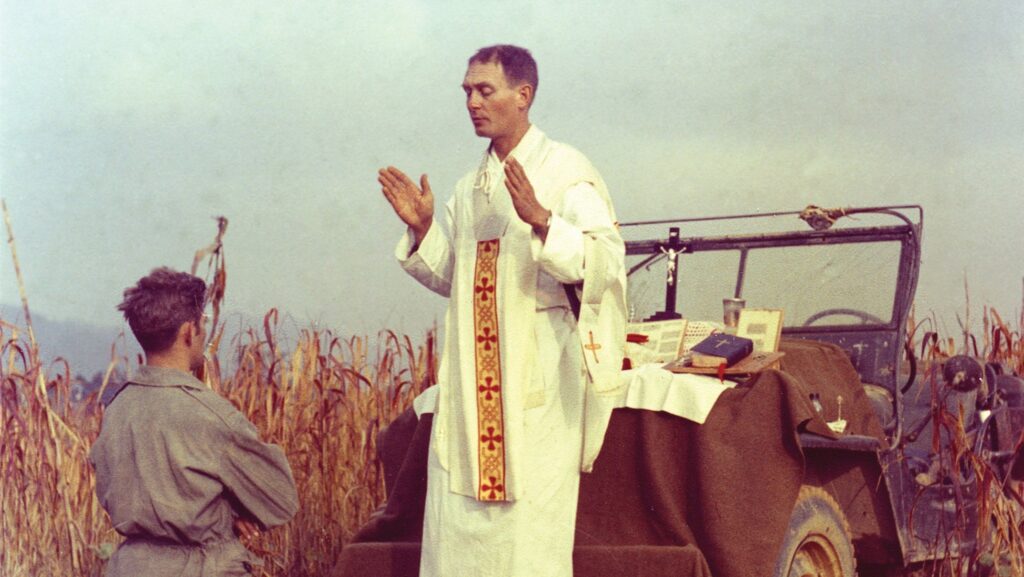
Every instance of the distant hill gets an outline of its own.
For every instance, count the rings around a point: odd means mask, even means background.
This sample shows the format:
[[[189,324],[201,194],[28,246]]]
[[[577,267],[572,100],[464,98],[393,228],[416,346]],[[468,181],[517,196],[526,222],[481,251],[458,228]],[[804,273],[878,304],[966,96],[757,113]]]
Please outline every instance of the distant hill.
[[[33,310],[32,315],[33,327],[43,361],[51,364],[56,358],[63,358],[69,362],[72,378],[79,376],[90,380],[96,373],[105,371],[111,359],[111,348],[116,342],[118,356],[128,355],[133,360],[140,350],[129,332],[125,338],[119,338],[122,328],[115,326],[99,326],[73,321],[55,321]],[[0,318],[21,328],[21,337],[25,342],[29,341],[22,307],[0,303]],[[63,366],[54,370],[63,370]]]
[[[84,380],[96,383],[96,373],[105,372],[111,359],[111,348],[116,342],[116,351],[119,358],[127,356],[133,366],[141,351],[125,322],[123,326],[124,338],[119,337],[123,328],[116,326],[100,326],[74,321],[56,321],[39,312],[32,310],[33,326],[43,360],[48,364],[59,358],[67,360],[70,366],[72,378],[80,377]],[[225,330],[221,343],[221,360],[227,368],[232,366],[235,357],[228,352],[239,333],[250,327],[256,327],[258,337],[263,334],[262,317],[247,316],[237,312],[228,315],[224,320]],[[288,315],[282,315],[280,324],[275,334],[278,343],[286,347],[292,346],[297,339],[301,325]],[[20,337],[23,341],[29,342],[23,313],[20,306],[0,303],[0,318],[21,328]],[[63,371],[63,366],[52,369]]]

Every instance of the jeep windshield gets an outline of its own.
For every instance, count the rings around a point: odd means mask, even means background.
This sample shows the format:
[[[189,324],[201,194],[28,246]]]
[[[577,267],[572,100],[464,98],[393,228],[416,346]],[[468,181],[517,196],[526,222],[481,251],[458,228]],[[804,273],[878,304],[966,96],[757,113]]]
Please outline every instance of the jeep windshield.
[[[887,324],[891,320],[896,293],[900,250],[899,241],[754,248],[747,251],[744,277],[738,291],[741,249],[720,250],[682,254],[677,261],[678,277],[676,311],[688,319],[721,321],[723,316],[723,298],[739,296],[752,308],[782,308],[784,326],[861,324],[871,322]],[[644,255],[629,255],[627,266],[641,265],[629,276],[629,303],[631,320],[643,320],[664,309],[668,258],[663,257],[644,263]]]
[[[863,381],[895,389],[904,337],[902,329],[915,292],[920,252],[921,209],[917,206],[822,210],[809,206],[805,211],[622,224],[621,231],[626,240],[629,319],[634,322],[680,317],[693,321],[723,322],[723,298],[744,298],[746,308],[783,309],[783,335],[832,342],[846,350]]]

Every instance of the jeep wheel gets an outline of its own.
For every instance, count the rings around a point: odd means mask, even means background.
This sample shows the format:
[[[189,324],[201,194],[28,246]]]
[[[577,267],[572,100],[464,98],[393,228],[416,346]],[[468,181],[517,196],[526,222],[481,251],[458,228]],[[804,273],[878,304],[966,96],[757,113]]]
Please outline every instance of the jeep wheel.
[[[836,501],[824,490],[818,487],[802,486],[791,517],[789,527],[777,561],[774,573],[774,577],[855,577],[856,565],[848,521]]]

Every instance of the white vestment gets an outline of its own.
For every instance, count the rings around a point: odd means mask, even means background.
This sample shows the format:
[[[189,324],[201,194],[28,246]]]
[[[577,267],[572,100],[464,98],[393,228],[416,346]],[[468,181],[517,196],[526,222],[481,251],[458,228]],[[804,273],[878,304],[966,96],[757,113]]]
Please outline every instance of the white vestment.
[[[429,460],[421,576],[571,576],[571,559],[580,471],[591,468],[621,386],[618,378],[625,336],[625,289],[624,250],[603,180],[582,154],[566,145],[551,141],[533,126],[510,154],[522,164],[540,203],[554,213],[544,242],[516,215],[504,182],[503,163],[490,151],[477,171],[461,179],[445,210],[446,230],[435,223],[414,252],[410,233],[401,240],[395,252],[404,269],[431,290],[450,297]],[[571,313],[562,283],[577,284],[583,282],[579,323]]]

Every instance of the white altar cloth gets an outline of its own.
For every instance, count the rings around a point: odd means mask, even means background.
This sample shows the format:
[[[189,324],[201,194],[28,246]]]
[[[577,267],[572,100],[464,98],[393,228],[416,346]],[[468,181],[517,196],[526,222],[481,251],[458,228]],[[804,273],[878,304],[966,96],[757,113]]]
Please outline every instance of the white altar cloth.
[[[729,381],[720,381],[715,377],[706,375],[673,373],[666,370],[659,364],[648,364],[621,373],[619,378],[627,383],[613,405],[617,408],[630,408],[666,412],[699,424],[703,424],[721,393],[736,385]],[[422,392],[414,401],[414,410],[418,417],[425,413],[433,413],[437,406],[438,388],[436,384]]]

